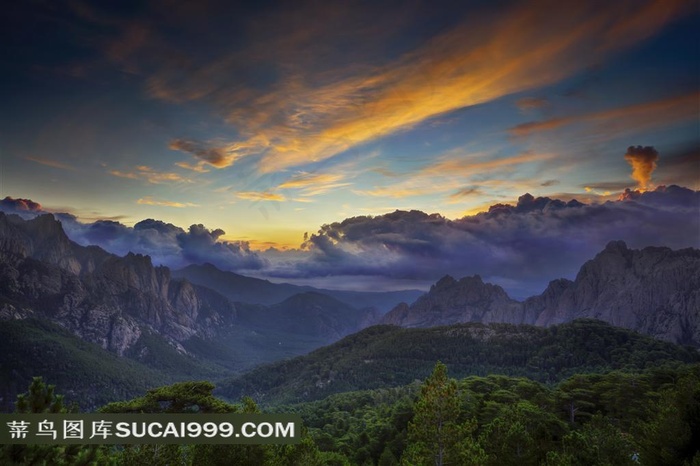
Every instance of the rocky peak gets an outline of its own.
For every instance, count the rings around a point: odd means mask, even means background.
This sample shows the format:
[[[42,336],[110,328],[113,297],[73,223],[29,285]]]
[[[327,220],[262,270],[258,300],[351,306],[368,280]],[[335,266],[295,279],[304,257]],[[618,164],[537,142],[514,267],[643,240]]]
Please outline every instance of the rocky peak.
[[[455,285],[458,282],[454,278],[449,275],[445,275],[433,285],[431,286],[430,291],[432,293],[440,290],[449,288]]]
[[[483,282],[482,278],[478,275],[463,278],[458,281],[448,275],[439,280],[429,291],[410,306],[404,303],[397,306],[382,318],[382,323],[413,327],[421,327],[466,322],[495,322],[522,323],[524,319],[520,303],[509,298],[506,292],[499,286]]]
[[[172,283],[169,269],[165,267],[154,267],[149,256],[130,253],[121,258],[96,247],[84,247],[71,242],[63,231],[61,224],[50,215],[43,215],[26,221],[17,216],[6,216],[0,212],[0,255],[5,265],[0,270],[0,294],[13,302],[20,303],[24,310],[16,309],[5,314],[22,317],[32,314],[54,320],[83,338],[120,354],[136,343],[144,329],[157,332],[175,345],[196,334],[210,334],[214,325],[232,319],[236,309],[224,298],[211,291],[203,299],[190,283],[180,282]],[[206,316],[201,317],[203,307],[207,309]]]
[[[621,240],[615,240],[608,243],[604,249],[600,254],[617,254],[624,255],[630,251],[627,246],[625,242]]]
[[[582,266],[575,280],[560,279],[551,281],[543,293],[529,298],[522,303],[511,300],[501,287],[483,282],[479,276],[465,277],[458,281],[447,275],[432,286],[429,292],[410,305],[403,303],[397,306],[382,319],[382,323],[413,327],[423,327],[468,322],[485,322],[526,323],[546,326],[567,322],[580,318],[590,318],[602,320],[616,326],[628,328],[676,343],[700,346],[700,250],[691,248],[675,251],[665,247],[648,247],[641,250],[629,249],[624,241],[610,241],[600,253]],[[533,201],[526,197],[525,203]]]
[[[536,322],[539,325],[551,325],[566,322],[578,318],[593,318],[603,320],[617,326],[625,327],[678,343],[700,345],[700,250],[690,248],[676,251],[663,247],[648,247],[641,250],[629,249],[623,241],[612,241],[594,258],[583,265],[574,281],[560,287],[551,286],[541,295],[527,300],[525,305],[536,305],[540,312]]]

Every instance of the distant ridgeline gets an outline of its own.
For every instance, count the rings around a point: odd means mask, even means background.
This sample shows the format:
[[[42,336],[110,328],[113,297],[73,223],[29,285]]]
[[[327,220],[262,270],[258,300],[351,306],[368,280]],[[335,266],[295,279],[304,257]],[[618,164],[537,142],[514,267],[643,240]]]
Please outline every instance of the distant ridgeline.
[[[672,342],[700,347],[700,249],[689,248],[675,251],[665,247],[648,247],[641,250],[628,249],[623,241],[612,241],[593,259],[583,265],[574,281],[563,279],[553,280],[541,295],[528,298],[523,303],[512,300],[501,287],[483,282],[478,275],[457,280],[447,275],[432,286],[429,292],[410,305],[402,303],[382,318],[382,323],[411,327],[426,327],[465,322],[497,322],[546,326],[567,322],[579,318],[593,318]]]
[[[554,280],[543,294],[520,302],[511,300],[500,287],[485,283],[477,276],[456,280],[446,276],[421,297],[417,292],[377,293],[345,293],[275,284],[218,270],[210,266],[192,266],[174,274],[166,267],[154,266],[149,257],[131,253],[121,258],[94,246],[83,247],[69,240],[60,223],[48,214],[29,220],[0,213],[0,311],[3,351],[0,360],[0,402],[5,408],[34,375],[43,375],[67,395],[88,400],[86,408],[134,394],[148,386],[191,378],[223,379],[262,364],[302,355],[378,322],[410,327],[427,327],[465,322],[552,325],[580,318],[594,318],[680,344],[700,346],[700,251],[693,249],[675,251],[665,248],[628,249],[623,242],[612,242],[592,260],[583,265],[575,281]],[[355,374],[337,377],[345,372],[324,362],[307,374],[314,387],[304,391],[290,390],[290,397],[304,397],[327,390],[363,388],[349,382],[355,376],[361,385],[365,373],[382,378],[381,387],[421,378],[436,359],[463,358],[470,371],[454,368],[456,375],[493,372],[528,375],[549,383],[575,371],[644,366],[634,360],[617,365],[627,347],[576,347],[562,353],[564,342],[549,347],[551,351],[532,355],[533,346],[547,347],[546,341],[529,341],[517,357],[508,350],[538,335],[556,335],[557,328],[476,327],[429,330],[440,336],[434,341],[417,333],[407,340],[400,337],[413,331],[385,327],[371,328],[337,344],[344,344],[376,334],[393,343],[376,352],[376,343],[351,351]],[[694,353],[671,346],[660,346],[640,360],[650,362],[666,360],[688,361]],[[256,393],[273,393],[276,386],[266,375],[249,387]],[[238,394],[250,378],[224,384],[222,393]],[[461,339],[484,347],[446,345],[452,331]],[[411,305],[401,303],[381,318],[379,309],[389,309],[391,301],[414,301]],[[390,362],[383,362],[382,352],[402,354]],[[282,383],[288,376],[281,365],[275,379]],[[504,334],[521,335],[505,343],[497,343]],[[494,340],[482,338],[481,333],[500,336]],[[624,342],[635,341],[640,336],[626,336]],[[646,339],[650,346],[666,343]],[[435,350],[450,347],[452,354]],[[265,297],[254,298],[256,289]],[[271,304],[270,295],[281,300]],[[602,331],[619,331],[607,326]],[[80,383],[71,382],[74,373]]]

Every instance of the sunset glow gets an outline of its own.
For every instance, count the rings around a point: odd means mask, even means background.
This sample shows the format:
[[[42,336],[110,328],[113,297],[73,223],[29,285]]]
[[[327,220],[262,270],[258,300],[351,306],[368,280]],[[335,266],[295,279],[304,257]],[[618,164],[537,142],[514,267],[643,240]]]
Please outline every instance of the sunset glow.
[[[273,2],[264,6],[215,1],[119,3],[109,6],[94,2],[42,2],[17,5],[3,17],[3,110],[0,116],[1,195],[8,211],[61,213],[71,239],[122,253],[132,248],[174,268],[194,261],[170,254],[191,239],[200,247],[227,248],[226,268],[282,281],[377,276],[396,284],[415,279],[418,287],[444,273],[473,274],[477,266],[457,267],[450,258],[473,247],[490,264],[510,264],[492,271],[492,281],[531,290],[563,270],[548,270],[534,283],[523,285],[522,276],[505,271],[527,262],[529,242],[490,226],[488,240],[474,224],[485,225],[482,213],[505,206],[524,206],[545,199],[587,204],[590,215],[575,228],[558,217],[553,227],[568,231],[578,262],[610,240],[592,226],[602,216],[593,206],[639,199],[640,194],[669,195],[666,186],[677,185],[692,192],[700,189],[698,110],[700,98],[697,2],[686,0],[562,2],[534,1],[440,3],[414,2]],[[694,246],[692,226],[676,238],[679,246]],[[504,225],[545,236],[542,224]],[[646,246],[652,234],[629,235],[631,246]],[[353,224],[378,222],[380,216],[392,225],[353,230]],[[159,250],[156,234],[173,240],[171,250]],[[637,231],[632,223],[610,234]],[[21,211],[18,202],[41,204]],[[657,208],[662,204],[654,196],[645,198]],[[435,215],[419,219],[411,210]],[[424,224],[443,226],[423,231]]]

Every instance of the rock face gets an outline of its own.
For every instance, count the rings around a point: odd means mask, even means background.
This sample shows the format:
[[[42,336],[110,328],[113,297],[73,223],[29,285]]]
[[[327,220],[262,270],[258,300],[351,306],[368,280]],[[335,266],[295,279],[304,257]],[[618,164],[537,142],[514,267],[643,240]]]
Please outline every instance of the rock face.
[[[427,327],[457,323],[476,322],[488,323],[493,322],[499,322],[519,324],[524,323],[534,323],[534,319],[530,318],[524,314],[522,304],[510,299],[504,290],[496,285],[484,283],[479,275],[463,278],[458,281],[450,276],[446,276],[433,285],[428,293],[420,298],[410,306],[404,303],[399,305],[382,318],[382,323],[398,325],[406,327]]]
[[[187,282],[171,280],[169,268],[153,266],[150,257],[132,254],[122,257],[112,255],[97,247],[83,247],[71,242],[64,233],[60,223],[50,215],[43,215],[27,222],[16,216],[0,213],[0,318],[46,317],[59,323],[84,339],[96,343],[109,350],[121,355],[136,342],[146,329],[157,332],[181,350],[179,343],[197,334],[203,336],[212,335],[218,326],[232,322],[236,317],[234,305],[212,291],[202,289]]]
[[[700,250],[690,248],[676,251],[661,247],[650,247],[639,250],[630,250],[623,241],[613,241],[593,259],[584,264],[574,282],[565,279],[553,280],[541,295],[529,298],[522,303],[510,299],[500,287],[483,283],[478,276],[464,278],[458,281],[448,276],[436,283],[429,292],[411,305],[401,303],[385,316],[382,322],[409,327],[425,327],[466,322],[488,322],[523,323],[547,326],[571,321],[578,318],[594,318],[680,344],[700,346]]]
[[[538,313],[536,324],[546,326],[560,323],[583,317],[599,319],[620,327],[628,328],[666,340],[678,343],[700,346],[700,250],[690,248],[676,251],[661,247],[650,247],[639,250],[631,250],[621,241],[613,241],[594,258],[583,265],[574,282],[552,282],[542,295],[527,299],[524,304],[525,308]]]
[[[221,294],[204,286],[193,284],[185,279],[173,279],[169,268],[153,266],[150,257],[132,253],[119,257],[94,246],[84,247],[71,242],[65,234],[60,223],[48,214],[26,221],[17,216],[0,213],[0,319],[17,319],[36,317],[54,321],[84,339],[120,355],[130,354],[145,331],[165,338],[178,351],[185,352],[185,343],[193,337],[216,340],[218,344],[229,344],[231,330],[253,331],[265,335],[274,334],[299,339],[298,346],[308,351],[322,344],[329,343],[376,322],[379,317],[378,310],[371,308],[356,309],[325,294],[310,292],[296,294],[277,304],[269,306],[233,303]],[[241,352],[262,350],[243,345]]]

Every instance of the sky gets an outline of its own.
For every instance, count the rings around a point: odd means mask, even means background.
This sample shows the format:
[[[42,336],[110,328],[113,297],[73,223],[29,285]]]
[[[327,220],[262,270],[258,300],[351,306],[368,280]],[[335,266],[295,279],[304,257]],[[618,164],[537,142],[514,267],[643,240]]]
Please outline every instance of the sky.
[[[458,277],[478,273],[520,298],[540,292],[549,280],[570,277],[611,240],[623,239],[631,246],[700,247],[700,43],[698,2],[678,0],[562,1],[173,2],[29,1],[8,7],[1,17],[0,197],[2,210],[24,214],[55,213],[71,238],[82,244],[97,244],[118,255],[131,251],[151,255],[155,263],[175,267],[208,261],[224,269],[275,280],[352,289],[425,288],[448,272]]]

